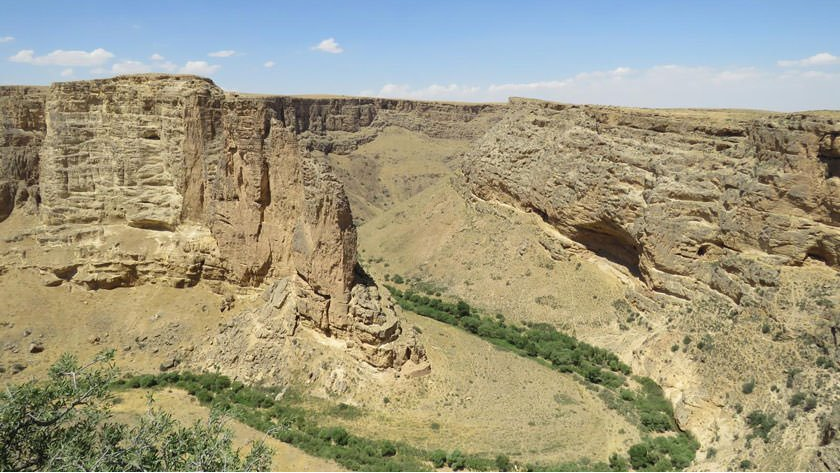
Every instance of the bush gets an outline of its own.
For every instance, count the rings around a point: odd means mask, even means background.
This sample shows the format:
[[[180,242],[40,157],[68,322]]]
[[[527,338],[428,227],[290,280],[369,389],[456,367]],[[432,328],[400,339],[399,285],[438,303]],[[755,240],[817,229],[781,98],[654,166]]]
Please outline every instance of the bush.
[[[430,455],[430,460],[435,468],[441,468],[445,466],[447,461],[447,453],[439,449],[434,451]]]
[[[626,458],[614,452],[609,458],[609,466],[612,471],[627,471],[629,466]]]
[[[791,407],[795,407],[803,403],[806,397],[805,393],[800,392],[796,392],[790,399],[789,403]]]
[[[630,463],[636,471],[642,470],[665,471],[676,469],[683,469],[689,466],[695,457],[699,444],[690,434],[682,433],[675,436],[645,437],[641,443],[633,445],[628,451]]]
[[[760,437],[767,443],[770,431],[777,425],[777,421],[772,414],[767,414],[761,411],[752,411],[747,417],[747,424],[752,428],[752,437]]]
[[[458,450],[454,450],[454,451],[447,455],[447,465],[454,471],[462,470],[466,465],[466,461],[462,453]]]
[[[504,454],[499,454],[495,460],[495,465],[499,472],[504,472],[509,471],[511,467],[510,459]]]

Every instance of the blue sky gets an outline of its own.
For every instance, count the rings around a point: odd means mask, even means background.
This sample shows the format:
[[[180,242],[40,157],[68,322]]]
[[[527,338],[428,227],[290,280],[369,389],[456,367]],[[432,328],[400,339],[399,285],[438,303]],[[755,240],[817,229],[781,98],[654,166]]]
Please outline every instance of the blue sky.
[[[0,84],[37,84],[112,76],[121,73],[153,71],[195,73],[210,77],[227,90],[283,94],[323,94],[372,95],[426,99],[478,101],[504,100],[509,96],[528,96],[568,102],[644,106],[738,107],[789,110],[840,108],[840,35],[831,25],[840,15],[840,2],[834,1],[508,1],[334,1],[310,2],[86,1],[58,2],[1,0],[0,12]]]

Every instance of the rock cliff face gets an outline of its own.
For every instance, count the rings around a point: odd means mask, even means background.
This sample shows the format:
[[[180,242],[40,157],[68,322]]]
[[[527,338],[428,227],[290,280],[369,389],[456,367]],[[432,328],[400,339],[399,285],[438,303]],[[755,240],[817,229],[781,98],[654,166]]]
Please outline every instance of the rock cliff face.
[[[840,116],[837,112],[783,114],[727,110],[649,110],[565,105],[527,100],[512,100],[510,109],[496,126],[475,142],[462,164],[470,198],[481,204],[505,204],[539,216],[561,255],[577,254],[598,262],[611,261],[626,292],[616,324],[584,335],[621,348],[636,372],[655,378],[674,405],[677,424],[693,432],[705,447],[717,449],[719,460],[707,459],[711,469],[721,469],[751,448],[762,450],[763,468],[794,468],[780,465],[807,465],[823,454],[824,468],[835,469],[836,445],[824,441],[817,456],[800,450],[803,444],[816,444],[831,408],[794,419],[787,400],[797,391],[813,393],[830,407],[837,395],[837,371],[821,367],[840,361],[840,192],[838,169]],[[779,429],[770,445],[750,446],[747,427],[740,410],[772,412],[781,419],[787,411],[788,429]],[[643,316],[646,326],[637,332],[627,322]],[[759,380],[755,394],[741,387],[750,380]]]
[[[0,87],[0,119],[3,129],[0,144],[0,222],[6,219],[15,207],[36,204],[39,154],[46,127],[44,112],[45,98],[48,88],[40,87]]]
[[[335,146],[353,146],[383,111],[397,119],[409,108],[420,114],[452,113],[456,108],[396,101],[307,99],[226,94],[209,80],[191,76],[141,75],[94,81],[59,83],[46,88],[9,87],[0,89],[0,110],[4,127],[0,180],[0,220],[14,212],[36,213],[40,223],[8,241],[13,244],[33,235],[39,244],[36,252],[12,244],[4,253],[3,266],[31,266],[50,273],[46,284],[77,283],[94,289],[164,282],[180,287],[193,285],[202,279],[227,281],[247,287],[274,280],[287,281],[274,286],[260,315],[287,317],[292,334],[299,323],[355,342],[351,351],[377,367],[401,366],[407,359],[422,364],[426,356],[409,335],[402,336],[396,311],[387,296],[380,296],[373,281],[361,282],[356,273],[356,233],[346,195],[326,164],[324,154]],[[441,127],[440,133],[458,133],[458,127]],[[331,137],[328,131],[356,135]]]
[[[530,101],[513,101],[513,111],[478,143],[469,156],[464,170],[473,192],[481,198],[500,200],[537,213],[569,239],[621,265],[656,292],[686,300],[708,290],[743,305],[762,304],[761,291],[777,286],[780,265],[800,265],[809,257],[840,270],[840,182],[837,171],[840,123],[818,115],[773,115],[745,118],[734,112],[657,112],[600,107],[579,107]]]

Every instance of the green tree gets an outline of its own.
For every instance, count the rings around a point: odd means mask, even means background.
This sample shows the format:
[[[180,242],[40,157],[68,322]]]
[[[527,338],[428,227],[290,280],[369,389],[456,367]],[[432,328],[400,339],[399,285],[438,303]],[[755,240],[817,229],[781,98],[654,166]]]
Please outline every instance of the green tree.
[[[270,464],[270,450],[261,442],[254,443],[250,453],[243,459],[232,446],[232,433],[224,427],[221,417],[213,414],[207,422],[197,422],[190,427],[180,426],[170,415],[151,407],[134,427],[110,421],[110,408],[114,402],[108,387],[118,376],[111,351],[100,354],[89,364],[81,366],[73,355],[64,354],[51,368],[45,381],[31,381],[18,386],[10,386],[0,394],[0,471],[44,470],[115,471],[155,470],[160,471],[185,471],[266,470]]]

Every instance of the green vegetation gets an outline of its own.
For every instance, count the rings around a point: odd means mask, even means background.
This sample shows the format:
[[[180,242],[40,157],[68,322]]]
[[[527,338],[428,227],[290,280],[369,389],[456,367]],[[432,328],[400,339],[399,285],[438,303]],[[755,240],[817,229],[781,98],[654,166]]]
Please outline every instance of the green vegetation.
[[[152,407],[132,427],[110,421],[110,409],[114,402],[108,386],[119,376],[113,362],[113,352],[105,352],[83,367],[73,356],[65,354],[51,367],[47,380],[6,387],[0,398],[0,471],[240,471],[266,470],[270,465],[271,451],[261,442],[253,443],[250,453],[244,459],[232,446],[232,433],[224,427],[220,416],[212,415],[208,422],[197,422],[189,427],[182,426],[169,415]],[[142,378],[143,383],[151,382],[149,378]]]
[[[673,437],[645,437],[642,442],[631,447],[628,452],[631,464],[636,471],[668,471],[687,468],[695,457],[699,444],[694,437],[687,433],[682,433]]]
[[[630,368],[609,351],[590,345],[558,331],[553,326],[546,324],[530,324],[523,326],[504,323],[504,317],[481,317],[464,301],[452,303],[436,298],[409,291],[404,292],[390,286],[386,286],[397,301],[403,308],[448,324],[460,327],[493,343],[524,356],[543,359],[562,372],[574,372],[591,382],[615,389],[623,385],[625,381],[625,376],[630,374]]]
[[[382,440],[368,439],[354,435],[341,427],[319,425],[317,415],[296,405],[295,400],[283,398],[276,400],[278,390],[245,386],[219,374],[207,373],[203,374],[168,372],[155,375],[140,375],[116,381],[113,385],[116,389],[148,386],[181,388],[197,398],[200,403],[234,418],[283,442],[291,444],[312,455],[333,460],[348,469],[370,471],[414,471],[427,470],[426,461],[431,460],[428,453],[405,444]],[[327,410],[327,414],[347,418],[361,415],[361,410],[341,403]]]
[[[778,422],[772,414],[767,414],[761,411],[752,411],[747,417],[747,423],[752,430],[749,438],[761,437],[767,443],[770,431],[776,426]]]
[[[643,431],[659,433],[677,432],[677,435],[649,437],[631,448],[636,454],[634,462],[630,451],[630,462],[636,470],[660,471],[686,468],[695,457],[699,444],[690,434],[678,431],[673,415],[673,409],[660,387],[651,378],[632,376],[639,387],[637,393],[630,389],[627,378],[631,373],[630,367],[620,361],[616,355],[608,351],[588,344],[557,330],[551,325],[539,323],[509,324],[501,314],[483,317],[465,302],[460,300],[454,303],[408,290],[404,291],[386,285],[398,304],[405,309],[463,329],[478,336],[491,343],[520,355],[548,364],[559,371],[578,374],[582,382],[605,387],[598,393],[608,406],[636,422]],[[569,463],[549,466],[551,471],[620,471],[628,467],[625,458],[614,453],[609,465],[602,463]],[[531,471],[537,471],[544,467],[535,465],[525,465]],[[706,343],[710,347],[710,336]]]
[[[816,360],[815,364],[818,367],[826,369],[832,369],[836,368],[834,361],[824,356],[819,356]]]
[[[804,402],[806,398],[806,394],[801,392],[797,392],[791,397],[789,402],[791,407],[795,407],[798,406]]]

